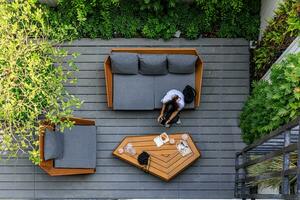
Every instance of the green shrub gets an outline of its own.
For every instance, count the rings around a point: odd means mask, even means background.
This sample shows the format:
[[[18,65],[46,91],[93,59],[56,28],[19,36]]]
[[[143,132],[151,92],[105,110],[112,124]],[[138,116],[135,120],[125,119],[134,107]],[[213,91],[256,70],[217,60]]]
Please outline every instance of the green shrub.
[[[273,66],[271,72],[270,82],[262,80],[254,84],[254,89],[244,106],[240,118],[240,126],[242,130],[242,136],[245,143],[249,144],[266,134],[300,115],[300,53],[288,55],[286,59],[280,63]]]
[[[156,18],[149,18],[144,25],[142,29],[142,32],[145,37],[150,38],[158,39],[159,38],[170,39],[175,33],[177,29],[176,30],[176,26],[172,21],[168,21],[168,19],[167,18],[163,18],[160,22],[160,20]]]
[[[78,99],[68,93],[63,84],[66,83],[73,83],[76,81],[71,72],[67,70],[63,65],[66,60],[67,52],[53,47],[53,43],[46,37],[56,30],[51,30],[48,26],[44,11],[44,7],[37,6],[30,1],[24,0],[16,0],[9,3],[5,0],[0,0],[0,88],[0,153],[9,157],[17,157],[22,153],[29,154],[29,159],[36,164],[40,163],[39,156],[39,143],[38,139],[39,133],[39,125],[40,119],[44,119],[48,121],[59,125],[61,129],[72,126],[72,122],[68,121],[61,122],[61,118],[71,116],[74,106],[78,107],[81,103]],[[69,69],[77,70],[72,60],[68,60]]]
[[[139,7],[124,1],[121,1],[119,5],[113,9],[112,14],[113,15],[112,20],[114,34],[116,37],[120,37],[131,38],[137,36],[140,31],[141,27],[141,21],[140,17],[137,16],[136,13],[139,13],[140,9]]]
[[[247,39],[256,39],[258,35],[259,25],[259,10],[260,0],[239,0],[229,1],[223,0],[219,1],[211,0],[207,1],[199,0],[190,3],[174,0],[169,1],[159,0],[142,0],[138,1],[132,0],[106,0],[102,1],[90,0],[60,0],[57,8],[49,8],[48,15],[52,27],[58,30],[58,34],[51,36],[58,40],[65,37],[65,39],[73,39],[85,37],[110,39],[113,37],[124,37],[129,38],[134,37],[159,38],[170,39],[178,29],[182,32],[182,36],[191,39],[196,39],[201,35],[205,37],[243,37]]]
[[[298,13],[297,8],[300,4],[297,0],[285,0],[278,8],[275,12],[275,17],[269,22],[267,27],[263,34],[263,37],[254,53],[254,59],[256,71],[255,70],[255,75],[257,79],[261,78],[264,74],[286,48],[292,42],[294,38],[300,35],[300,18]]]
[[[156,14],[160,14],[166,12],[168,9],[173,8],[175,7],[178,2],[176,1],[178,0],[167,0],[169,1],[161,0],[141,0],[137,1],[139,5],[141,11],[145,11],[152,12]]]

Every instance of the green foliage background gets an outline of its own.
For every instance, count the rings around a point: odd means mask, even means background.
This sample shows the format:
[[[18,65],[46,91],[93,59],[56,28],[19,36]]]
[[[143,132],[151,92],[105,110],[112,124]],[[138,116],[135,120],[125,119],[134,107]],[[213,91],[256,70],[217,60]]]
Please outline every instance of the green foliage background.
[[[292,42],[294,38],[300,35],[300,2],[297,0],[284,0],[282,4],[278,8],[275,12],[276,13],[274,19],[270,20],[266,29],[263,34],[263,37],[254,53],[255,73],[255,78],[260,79],[269,68],[277,59],[280,55],[287,47]]]
[[[267,134],[271,131],[288,122],[300,115],[300,53],[287,55],[287,58],[280,63],[273,65],[271,72],[270,82],[262,80],[254,84],[254,89],[251,96],[248,99],[243,108],[240,118],[240,126],[242,130],[242,136],[245,143],[249,144]]]
[[[190,39],[194,39],[200,36],[207,37],[242,37],[248,39],[257,39],[259,28],[259,20],[260,0],[233,0],[229,1],[225,0],[196,0],[191,3],[187,3],[179,0],[113,0],[104,0],[100,1],[94,0],[59,0],[58,7],[54,8],[48,8],[47,13],[48,19],[52,27],[57,31],[51,35],[53,38],[67,40],[84,37],[109,39],[115,37],[124,37],[128,38],[135,37],[158,38],[170,39],[178,29],[182,32],[182,36]]]
[[[59,119],[71,116],[74,106],[80,107],[81,103],[78,99],[68,93],[63,84],[70,83],[74,83],[76,80],[71,72],[66,67],[67,64],[69,69],[76,70],[73,60],[66,58],[67,52],[55,47],[53,42],[48,38],[49,33],[55,32],[48,24],[45,16],[44,7],[37,6],[35,1],[20,0],[16,0],[10,3],[5,0],[0,0],[0,107],[0,154],[9,157],[17,157],[22,154],[29,154],[29,159],[36,164],[40,163],[39,154],[39,144],[38,140],[39,132],[39,123],[41,119],[59,125],[62,129],[68,127],[72,127],[72,122],[68,121],[63,122]]]

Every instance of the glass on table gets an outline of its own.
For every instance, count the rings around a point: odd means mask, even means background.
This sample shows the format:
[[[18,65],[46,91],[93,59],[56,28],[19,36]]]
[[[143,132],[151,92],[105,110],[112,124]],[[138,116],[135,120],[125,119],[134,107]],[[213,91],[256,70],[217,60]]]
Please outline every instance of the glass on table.
[[[169,142],[171,143],[169,144],[174,144],[175,143],[175,139],[174,138],[170,138]]]
[[[128,143],[124,148],[125,152],[131,155],[132,156],[136,154],[136,151],[131,143]]]
[[[181,135],[182,140],[186,140],[184,141],[188,140],[189,136],[189,135],[185,133]]]

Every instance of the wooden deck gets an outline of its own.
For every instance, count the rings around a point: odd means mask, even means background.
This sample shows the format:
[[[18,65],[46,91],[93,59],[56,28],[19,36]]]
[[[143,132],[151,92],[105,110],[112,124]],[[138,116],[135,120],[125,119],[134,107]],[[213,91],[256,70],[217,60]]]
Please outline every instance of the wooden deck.
[[[96,40],[83,39],[63,46],[72,52],[81,52],[81,54],[76,61],[81,70],[76,74],[78,78],[77,86],[68,87],[71,93],[86,101],[81,109],[74,113],[79,117],[90,118],[96,120],[97,132],[97,174],[89,175],[62,177],[50,177],[37,167],[33,166],[25,157],[12,161],[1,161],[0,168],[0,198],[49,199],[85,199],[155,198],[233,198],[234,186],[234,160],[235,152],[241,149],[244,145],[241,140],[238,125],[238,116],[249,91],[249,55],[248,42],[243,39],[207,39],[191,40],[176,39],[166,42],[162,40],[130,39]],[[159,111],[112,111],[106,107],[105,84],[103,68],[103,60],[112,47],[193,47],[197,48],[204,62],[203,88],[200,108],[193,111],[182,111],[182,126],[172,127],[169,132],[190,132],[196,144],[201,150],[202,157],[188,169],[171,181],[167,183],[119,160],[112,156],[112,152],[125,135],[144,135],[150,133],[162,132],[164,129],[157,124],[156,119]]]

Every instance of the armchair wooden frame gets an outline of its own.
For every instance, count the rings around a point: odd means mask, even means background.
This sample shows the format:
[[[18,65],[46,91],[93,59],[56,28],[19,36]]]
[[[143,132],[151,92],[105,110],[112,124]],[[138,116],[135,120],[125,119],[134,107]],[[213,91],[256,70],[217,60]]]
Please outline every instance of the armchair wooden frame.
[[[96,169],[92,168],[82,169],[84,168],[55,168],[54,166],[54,162],[53,160],[49,160],[45,161],[44,158],[44,136],[46,129],[54,130],[55,129],[55,125],[54,124],[50,124],[45,121],[43,121],[40,125],[39,141],[40,147],[39,145],[40,159],[41,161],[39,165],[43,170],[51,176],[75,175],[80,174],[92,174],[96,172]],[[86,119],[76,118],[69,118],[69,120],[74,121],[74,125],[95,125],[95,121]]]
[[[203,68],[203,62],[195,48],[114,48],[110,51],[113,52],[126,52],[133,53],[154,54],[186,54],[199,56],[198,57],[196,64],[195,75],[195,87],[196,93],[195,102],[194,100],[195,107],[199,107],[200,105],[201,89],[202,84]],[[109,55],[105,60],[104,63],[104,67],[106,86],[107,103],[108,107],[112,108],[113,106],[113,76],[111,68],[111,63]]]

